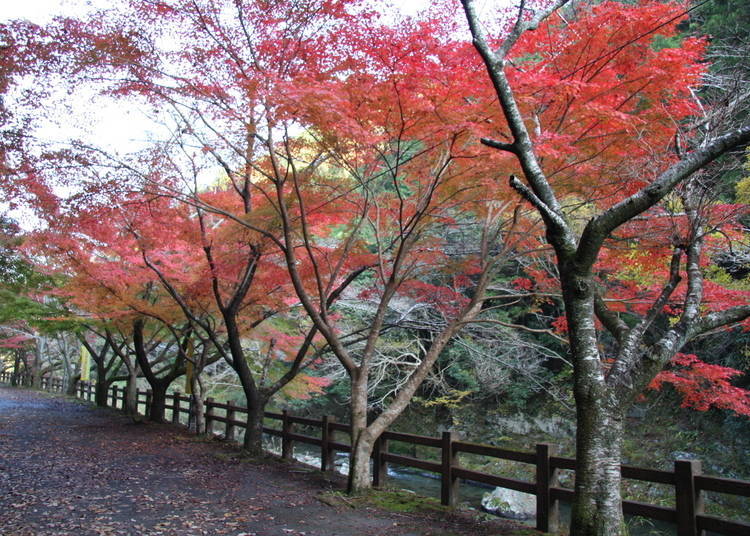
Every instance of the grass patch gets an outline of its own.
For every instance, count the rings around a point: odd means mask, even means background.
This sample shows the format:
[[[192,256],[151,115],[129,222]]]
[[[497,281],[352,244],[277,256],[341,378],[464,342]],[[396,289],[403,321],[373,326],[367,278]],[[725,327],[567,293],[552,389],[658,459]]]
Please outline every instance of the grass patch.
[[[405,490],[369,490],[360,494],[354,495],[348,495],[339,491],[331,491],[320,494],[318,500],[332,506],[347,506],[352,508],[373,507],[388,511],[403,513],[428,512],[438,512],[442,513],[450,511],[450,508],[442,505],[436,499],[424,497]]]
[[[318,500],[331,506],[347,506],[351,508],[361,508],[372,507],[391,512],[409,513],[420,512],[435,512],[444,513],[451,510],[449,506],[444,506],[436,499],[421,496],[406,490],[376,490],[372,489],[356,495],[348,495],[339,491],[329,491],[318,495]]]
[[[374,506],[386,510],[396,512],[420,512],[425,511],[448,512],[450,508],[441,504],[435,498],[424,497],[408,491],[402,490],[378,490],[364,495],[363,499]]]
[[[194,443],[211,444],[216,443],[216,440],[212,437],[201,434],[202,435],[175,435],[173,439],[177,442],[185,442]]]

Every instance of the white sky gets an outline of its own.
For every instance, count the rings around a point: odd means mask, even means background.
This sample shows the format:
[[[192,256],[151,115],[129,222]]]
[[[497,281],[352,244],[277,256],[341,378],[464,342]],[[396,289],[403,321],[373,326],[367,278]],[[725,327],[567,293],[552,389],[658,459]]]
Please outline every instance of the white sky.
[[[0,9],[0,20],[19,19],[26,19],[38,24],[42,24],[50,21],[52,17],[59,15],[66,16],[79,16],[96,6],[105,7],[113,5],[117,0],[108,1],[100,0],[3,0],[3,5]],[[394,0],[394,4],[405,14],[413,14],[429,4],[429,0]]]
[[[91,7],[93,3],[89,0],[5,0],[4,5],[0,11],[0,19],[6,20],[13,19],[26,19],[38,24],[42,24],[48,22],[52,17],[60,15],[69,16],[79,16],[86,13]]]

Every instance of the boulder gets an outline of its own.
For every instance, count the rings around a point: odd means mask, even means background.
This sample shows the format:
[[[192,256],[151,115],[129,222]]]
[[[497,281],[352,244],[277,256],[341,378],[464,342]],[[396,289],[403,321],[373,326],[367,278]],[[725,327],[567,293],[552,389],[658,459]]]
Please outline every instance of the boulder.
[[[503,517],[516,520],[526,520],[536,518],[536,496],[504,488],[498,487],[494,491],[485,494],[481,502],[481,506],[483,510],[489,513]]]

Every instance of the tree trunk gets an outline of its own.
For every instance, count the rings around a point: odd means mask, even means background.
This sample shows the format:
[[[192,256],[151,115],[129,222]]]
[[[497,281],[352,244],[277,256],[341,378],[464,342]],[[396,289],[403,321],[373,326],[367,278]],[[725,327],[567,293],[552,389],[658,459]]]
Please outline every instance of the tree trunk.
[[[11,386],[17,387],[19,383],[20,369],[21,360],[20,356],[16,351],[15,356],[13,370],[11,377]]]
[[[370,459],[374,445],[374,441],[367,428],[367,374],[360,374],[352,381],[351,428],[352,447],[350,455],[350,463],[347,492],[355,494],[372,488],[372,480],[370,472]]]
[[[72,376],[67,384],[66,393],[67,396],[76,396],[78,385],[80,381],[80,372]]]
[[[222,310],[223,316],[227,332],[227,339],[232,357],[231,365],[237,374],[247,403],[247,416],[246,427],[243,442],[243,449],[253,456],[257,456],[263,454],[262,443],[262,430],[265,407],[269,397],[259,392],[252,372],[249,367],[242,348],[240,332],[236,320],[236,312],[231,310]]]
[[[191,398],[191,410],[189,420],[189,430],[198,435],[205,434],[206,429],[205,422],[205,412],[204,395],[202,383],[199,378],[200,371],[196,371],[190,379],[190,384],[192,393]]]
[[[105,369],[97,364],[96,368],[97,374],[97,379],[95,387],[95,404],[100,407],[105,407],[107,406],[110,383],[107,379]]]
[[[247,416],[246,427],[243,442],[243,449],[253,456],[259,456],[263,454],[262,437],[263,421],[267,399],[263,397],[257,397],[253,400],[248,400]]]
[[[372,488],[372,480],[370,468],[370,461],[374,446],[374,441],[367,430],[363,428],[357,436],[353,444],[350,460],[350,465],[348,483],[348,492],[352,494],[357,494]]]
[[[124,405],[124,409],[126,414],[132,417],[138,416],[137,391],[137,369],[135,363],[133,366],[128,368],[129,375],[127,381]]]
[[[205,421],[205,405],[201,395],[192,394],[191,397],[191,412],[188,427],[189,425],[189,430],[197,435],[204,435],[206,430]]]
[[[42,381],[42,354],[44,351],[44,341],[40,336],[37,340],[32,367],[31,376],[31,387],[35,389],[41,389]]]
[[[184,364],[182,370],[175,364],[167,375],[161,377],[157,377],[148,358],[147,352],[144,341],[144,320],[140,318],[134,321],[133,326],[133,343],[136,359],[136,364],[142,372],[152,390],[152,397],[150,406],[148,409],[148,419],[155,422],[165,422],[165,418],[166,392],[170,384],[179,376],[185,373]]]
[[[166,392],[168,387],[168,383],[157,382],[150,385],[152,390],[152,394],[151,403],[148,414],[149,421],[164,423],[165,421]]]
[[[615,536],[627,534],[621,504],[621,475],[620,471],[624,409],[608,399],[609,397],[596,396],[585,400],[577,399],[577,454],[575,491],[576,495],[571,515],[571,535],[580,536]]]

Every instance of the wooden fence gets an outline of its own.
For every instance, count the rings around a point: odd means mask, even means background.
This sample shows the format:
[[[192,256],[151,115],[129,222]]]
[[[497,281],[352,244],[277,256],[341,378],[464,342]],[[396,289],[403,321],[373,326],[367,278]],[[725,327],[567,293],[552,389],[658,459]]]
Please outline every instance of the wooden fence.
[[[571,502],[574,496],[573,489],[560,486],[558,477],[561,470],[575,471],[576,461],[572,458],[555,456],[550,444],[538,444],[533,452],[515,451],[488,445],[460,441],[453,432],[444,432],[440,438],[393,432],[384,432],[376,443],[373,455],[373,484],[377,487],[384,484],[389,463],[410,467],[438,474],[441,482],[441,504],[453,506],[459,502],[459,480],[471,481],[527,493],[536,496],[536,528],[545,532],[557,530],[560,501]],[[624,513],[676,524],[678,536],[700,536],[705,531],[732,536],[750,536],[750,523],[704,514],[702,492],[714,492],[750,498],[750,482],[702,475],[700,460],[676,460],[673,471],[654,470],[622,465],[621,470],[622,478],[674,486],[675,508],[625,500],[622,504]],[[332,471],[335,452],[350,452],[349,426],[327,416],[319,420],[291,415],[285,411],[281,413],[266,412],[265,416],[271,426],[264,427],[264,432],[282,440],[282,457],[292,459],[294,442],[320,447],[320,470]],[[208,397],[205,402],[206,434],[213,435],[221,432],[219,424],[223,425],[223,437],[234,441],[238,429],[245,427],[245,421],[239,416],[248,413],[246,408],[230,403],[219,403]],[[458,455],[462,453],[522,463],[533,468],[534,481],[527,481],[476,471],[461,467]],[[391,441],[430,447],[439,451],[436,462],[389,452]],[[166,409],[171,410],[171,423],[180,424],[182,415],[189,417],[191,398],[176,392],[167,395]],[[125,390],[113,385],[108,394],[108,405],[120,409],[124,404]],[[94,399],[94,385],[89,382],[81,382],[77,390],[78,397],[90,401]],[[64,388],[61,380],[44,378],[43,389],[61,392]],[[138,391],[138,404],[143,406],[146,415],[151,396],[150,391]],[[317,435],[304,435],[295,430],[296,425],[317,429]],[[8,383],[11,378],[10,373],[0,373],[0,381]],[[336,434],[346,436],[342,442]]]

